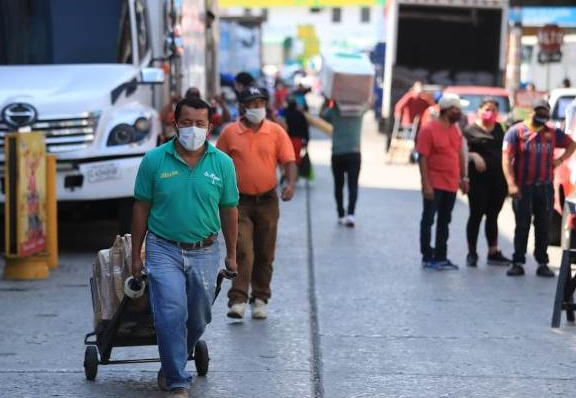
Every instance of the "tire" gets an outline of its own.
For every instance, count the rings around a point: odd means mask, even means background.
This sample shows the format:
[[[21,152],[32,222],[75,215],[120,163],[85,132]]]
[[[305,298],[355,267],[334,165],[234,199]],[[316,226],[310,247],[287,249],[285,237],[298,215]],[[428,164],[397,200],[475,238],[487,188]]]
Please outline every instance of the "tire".
[[[195,367],[199,376],[204,376],[207,374],[209,366],[209,357],[208,348],[204,340],[199,340],[195,346],[194,355]]]
[[[98,351],[96,346],[87,346],[85,352],[84,367],[86,379],[90,381],[94,381],[96,377],[99,360],[98,359]]]
[[[564,204],[561,225],[561,247],[563,250],[570,249],[576,249],[576,234],[568,225],[570,214],[571,213],[569,205],[565,202]]]
[[[561,242],[562,226],[562,216],[555,211],[557,210],[552,210],[552,214],[550,217],[549,230],[548,239],[549,245],[559,246]]]

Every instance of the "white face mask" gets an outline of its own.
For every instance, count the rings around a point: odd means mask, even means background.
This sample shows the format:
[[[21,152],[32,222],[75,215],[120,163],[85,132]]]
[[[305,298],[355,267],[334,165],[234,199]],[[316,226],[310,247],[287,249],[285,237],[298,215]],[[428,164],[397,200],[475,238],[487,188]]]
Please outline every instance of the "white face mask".
[[[193,151],[197,150],[203,146],[206,141],[207,131],[208,129],[204,128],[200,128],[195,126],[190,126],[192,127],[180,128],[178,129],[179,133],[178,139],[180,143],[185,149],[189,151]]]
[[[263,121],[266,115],[266,109],[264,108],[253,108],[251,109],[246,109],[245,111],[245,115],[246,119],[252,123],[257,124],[258,124]]]

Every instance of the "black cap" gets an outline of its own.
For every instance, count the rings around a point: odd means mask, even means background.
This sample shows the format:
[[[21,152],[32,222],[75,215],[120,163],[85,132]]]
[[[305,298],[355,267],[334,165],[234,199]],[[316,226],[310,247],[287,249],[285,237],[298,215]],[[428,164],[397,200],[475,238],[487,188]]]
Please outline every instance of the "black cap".
[[[240,92],[239,98],[239,102],[243,103],[248,102],[255,99],[262,99],[266,100],[267,99],[264,93],[257,87],[247,87]]]
[[[549,111],[550,111],[550,107],[549,103],[545,99],[541,98],[533,101],[532,105],[532,109],[535,110],[539,108],[543,108]]]

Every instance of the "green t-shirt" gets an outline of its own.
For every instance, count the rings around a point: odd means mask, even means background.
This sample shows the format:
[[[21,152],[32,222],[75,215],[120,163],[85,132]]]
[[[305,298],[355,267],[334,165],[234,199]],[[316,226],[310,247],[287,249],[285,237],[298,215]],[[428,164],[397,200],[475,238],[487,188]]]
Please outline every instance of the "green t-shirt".
[[[360,140],[363,116],[365,112],[365,108],[355,116],[342,116],[338,110],[334,108],[327,108],[322,111],[320,116],[333,126],[332,143],[332,154],[359,153],[360,151]]]
[[[206,151],[194,168],[190,168],[175,150],[175,139],[152,150],[145,155],[138,170],[134,192],[135,200],[149,202],[151,206],[148,221],[148,230],[165,239],[188,243],[198,242],[219,231],[221,227],[218,208],[238,206],[239,197],[234,166],[231,158],[210,143],[206,143]]]

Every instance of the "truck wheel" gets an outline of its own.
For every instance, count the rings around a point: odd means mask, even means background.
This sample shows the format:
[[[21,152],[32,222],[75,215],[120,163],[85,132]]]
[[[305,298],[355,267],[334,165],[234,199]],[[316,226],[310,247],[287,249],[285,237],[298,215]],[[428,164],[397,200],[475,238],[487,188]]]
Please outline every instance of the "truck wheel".
[[[131,198],[119,198],[117,204],[117,214],[118,230],[119,234],[123,235],[131,232],[132,211],[134,200]]]
[[[549,230],[549,238],[548,240],[550,245],[558,246],[561,242],[562,222],[562,216],[555,211],[557,210],[553,210],[550,217]]]
[[[570,249],[576,249],[576,233],[570,228],[569,221],[571,214],[569,205],[565,202],[564,204],[561,225],[561,247],[563,250]]]

